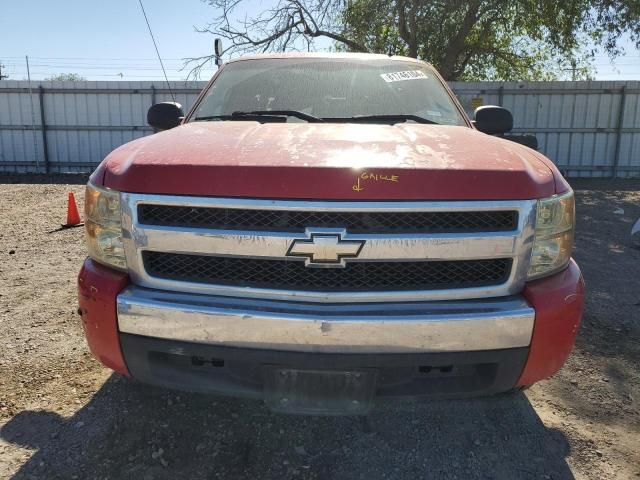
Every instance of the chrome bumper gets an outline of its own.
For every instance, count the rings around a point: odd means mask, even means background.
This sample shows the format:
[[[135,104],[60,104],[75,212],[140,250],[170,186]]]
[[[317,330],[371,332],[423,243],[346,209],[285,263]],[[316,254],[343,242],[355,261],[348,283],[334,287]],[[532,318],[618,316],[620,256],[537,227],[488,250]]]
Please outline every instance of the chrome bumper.
[[[346,353],[400,353],[477,351],[525,347],[529,345],[533,330],[535,312],[522,297],[516,296],[474,300],[427,302],[337,304],[262,300],[161,291],[132,286],[119,294],[117,303],[119,330],[124,333],[171,340],[225,346],[303,352]]]

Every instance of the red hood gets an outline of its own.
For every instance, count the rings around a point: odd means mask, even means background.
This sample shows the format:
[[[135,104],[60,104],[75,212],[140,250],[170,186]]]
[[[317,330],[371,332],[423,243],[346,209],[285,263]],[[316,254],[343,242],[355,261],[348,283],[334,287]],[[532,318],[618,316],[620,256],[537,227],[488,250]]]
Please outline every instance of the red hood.
[[[133,141],[117,149],[106,158],[97,174],[104,172],[104,186],[127,192],[242,197],[313,199],[393,199],[409,200],[532,199],[556,194],[553,169],[525,147],[462,127],[411,124],[385,125],[355,124],[260,123],[245,121],[232,122],[197,122]]]

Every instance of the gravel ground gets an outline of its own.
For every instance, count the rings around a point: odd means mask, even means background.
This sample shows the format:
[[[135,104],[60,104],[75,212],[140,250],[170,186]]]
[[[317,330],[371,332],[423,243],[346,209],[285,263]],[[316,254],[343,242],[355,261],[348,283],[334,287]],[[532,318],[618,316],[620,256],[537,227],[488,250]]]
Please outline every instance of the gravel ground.
[[[92,358],[85,344],[76,307],[75,277],[84,256],[82,228],[53,232],[64,219],[66,192],[74,191],[81,205],[84,186],[70,177],[31,181],[14,177],[0,179],[0,417],[0,478],[291,478],[314,479],[391,478],[501,479],[640,478],[640,247],[633,244],[629,232],[634,221],[640,217],[640,182],[575,182],[578,202],[577,257],[589,287],[586,313],[575,351],[560,373],[522,393],[460,401],[400,401],[381,404],[366,418],[281,416],[270,412],[259,402],[180,393],[145,386],[110,373]]]

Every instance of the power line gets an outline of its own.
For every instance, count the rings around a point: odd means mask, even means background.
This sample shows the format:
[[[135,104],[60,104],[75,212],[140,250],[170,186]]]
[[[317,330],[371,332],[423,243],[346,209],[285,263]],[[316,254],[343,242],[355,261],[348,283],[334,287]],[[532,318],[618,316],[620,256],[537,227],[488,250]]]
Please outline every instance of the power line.
[[[97,59],[90,61],[59,60],[51,59],[36,59],[31,63],[50,64],[79,65],[79,66],[88,65],[120,65],[124,64],[129,65],[157,65],[158,61],[156,57],[154,60],[141,61],[137,60],[133,61],[104,61],[101,59]],[[165,59],[163,63],[180,64],[184,63],[184,60],[169,60]],[[16,60],[10,60],[4,63],[18,65],[22,65],[23,62]]]
[[[120,67],[149,69],[153,66],[139,62],[123,63],[125,62],[111,63],[99,62],[83,63],[65,61],[63,62],[48,61],[44,60],[45,63],[39,62],[32,62],[32,65],[39,66],[77,68],[86,68],[90,69],[95,68],[116,68]],[[640,67],[640,62],[630,61],[626,60],[624,61],[606,61],[598,60],[593,63],[597,66],[606,66],[610,65],[617,66],[636,66]],[[165,65],[183,68],[184,62],[180,61],[170,61],[164,60]],[[20,66],[23,62],[5,62],[4,66]],[[152,60],[157,62],[157,59]]]
[[[158,75],[140,75],[136,74],[134,75],[125,75],[127,80],[130,80],[138,78],[145,78],[158,79]],[[65,73],[63,72],[45,72],[35,71],[30,73],[33,75],[44,76],[55,75],[59,73]],[[92,77],[117,77],[122,78],[120,74],[91,74]],[[186,77],[169,77],[170,80],[177,81],[186,81]],[[84,76],[81,71],[78,75]],[[13,74],[14,77],[19,74]]]
[[[60,57],[38,56],[29,56],[33,59],[72,60],[97,60],[101,61],[106,60],[122,60],[141,61],[139,60],[148,61],[156,61],[158,58],[142,57]],[[10,59],[21,59],[24,57],[16,56],[3,56],[3,58]],[[184,58],[167,58],[164,60],[184,60]]]
[[[50,64],[44,64],[32,63],[33,66],[38,67],[49,67],[57,69],[69,69],[92,70],[110,70],[125,69],[132,70],[151,71],[155,71],[160,70],[157,66],[153,67],[128,66],[124,65],[93,66],[79,66],[59,64],[60,65]]]
[[[154,37],[152,31],[151,27],[146,14],[145,10],[143,6],[142,0],[139,0],[139,4],[141,8],[144,17],[150,34],[152,40],[161,66],[164,74],[167,85],[174,103],[175,103],[175,97],[173,93],[166,73],[159,51]]]

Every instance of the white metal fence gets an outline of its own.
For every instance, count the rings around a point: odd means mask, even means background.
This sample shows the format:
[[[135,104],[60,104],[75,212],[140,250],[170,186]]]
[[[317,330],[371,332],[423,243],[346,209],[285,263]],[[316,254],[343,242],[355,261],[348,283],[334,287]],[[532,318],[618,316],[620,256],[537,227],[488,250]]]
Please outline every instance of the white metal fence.
[[[640,81],[595,81],[590,82],[477,82],[469,83],[455,82],[451,85],[467,111],[471,111],[471,98],[482,98],[485,104],[502,105],[514,114],[514,132],[537,135],[539,150],[549,157],[566,175],[576,177],[640,177]]]
[[[146,124],[146,110],[154,103],[172,99],[164,82],[59,82],[51,81],[33,82],[30,89],[27,81],[0,81],[0,172],[9,173],[44,172],[90,172],[113,148],[152,132]],[[640,176],[640,82],[482,82],[473,83],[455,82],[450,84],[469,113],[479,104],[498,104],[510,109],[514,116],[514,132],[533,134],[538,138],[540,149],[568,175],[585,177]],[[178,101],[188,110],[206,82],[172,82],[171,87]]]

